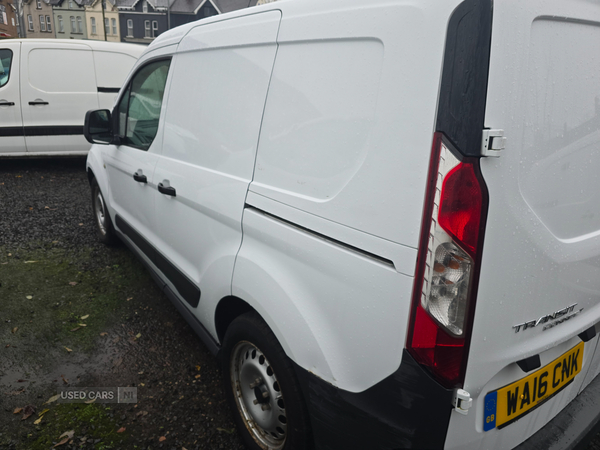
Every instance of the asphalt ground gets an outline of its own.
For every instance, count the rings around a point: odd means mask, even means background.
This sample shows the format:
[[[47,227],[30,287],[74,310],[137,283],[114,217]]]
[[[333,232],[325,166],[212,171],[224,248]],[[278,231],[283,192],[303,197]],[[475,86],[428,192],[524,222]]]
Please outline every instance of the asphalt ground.
[[[106,247],[98,242],[91,212],[91,196],[83,158],[31,160],[0,160],[0,449],[30,450],[55,448],[64,449],[243,449],[223,393],[216,361],[154,283],[145,269],[124,246]],[[49,402],[62,388],[101,387],[137,387],[137,403],[69,403]],[[587,450],[600,450],[599,434],[588,446]]]

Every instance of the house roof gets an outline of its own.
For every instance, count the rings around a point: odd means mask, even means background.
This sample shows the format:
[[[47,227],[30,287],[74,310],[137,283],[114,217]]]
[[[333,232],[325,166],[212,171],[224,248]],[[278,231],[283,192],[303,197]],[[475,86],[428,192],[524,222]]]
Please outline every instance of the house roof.
[[[225,13],[245,8],[256,5],[257,0],[213,0],[213,2],[219,11],[221,13]]]

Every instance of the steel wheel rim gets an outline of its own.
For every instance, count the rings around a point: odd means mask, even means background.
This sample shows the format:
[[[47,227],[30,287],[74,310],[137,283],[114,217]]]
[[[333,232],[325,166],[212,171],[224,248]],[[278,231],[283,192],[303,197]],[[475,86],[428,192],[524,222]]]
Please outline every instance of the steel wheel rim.
[[[106,215],[104,201],[102,195],[98,189],[95,200],[95,207],[96,217],[99,229],[102,235],[106,235],[106,228],[105,224],[106,220]]]
[[[268,450],[277,450],[283,448],[287,434],[287,417],[283,397],[276,376],[264,354],[252,343],[245,341],[240,341],[233,349],[230,363],[231,383],[237,407],[248,431],[261,448]]]

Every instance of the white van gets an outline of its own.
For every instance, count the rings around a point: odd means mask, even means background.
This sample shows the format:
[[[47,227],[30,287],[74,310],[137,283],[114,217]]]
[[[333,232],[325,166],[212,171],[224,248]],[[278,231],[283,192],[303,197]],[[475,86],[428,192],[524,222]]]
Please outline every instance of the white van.
[[[600,319],[600,61],[600,4],[583,0],[531,2],[515,0],[368,0],[284,0],[178,27],[155,40],[139,60],[113,110],[88,111],[85,133],[94,144],[86,161],[99,235],[106,243],[118,236],[142,259],[164,291],[222,363],[228,398],[249,449],[512,449],[565,449],[584,444],[600,421],[600,353],[597,330]]]
[[[0,41],[0,158],[5,156],[76,155],[86,155],[90,146],[83,136],[83,121],[87,110],[101,108],[111,108],[122,84],[145,47],[133,44],[53,39],[12,39]]]

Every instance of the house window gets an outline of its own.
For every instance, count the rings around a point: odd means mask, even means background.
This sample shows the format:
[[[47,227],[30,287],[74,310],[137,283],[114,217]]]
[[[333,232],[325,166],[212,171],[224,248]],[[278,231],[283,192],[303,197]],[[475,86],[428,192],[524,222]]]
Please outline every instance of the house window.
[[[147,20],[144,22],[145,26],[145,38],[151,38],[151,32],[150,25],[150,21]]]
[[[42,15],[39,16],[40,24],[40,29],[43,33],[44,32],[46,31],[45,19],[46,18]]]
[[[144,0],[142,6],[143,12],[146,13],[148,12],[148,3]]]
[[[74,9],[74,5],[73,0],[69,0],[68,5],[69,9]]]
[[[96,19],[93,17],[90,18],[91,26],[91,33],[92,35],[96,35],[97,34],[96,23]]]
[[[127,37],[133,37],[133,21],[132,19],[128,19],[127,22]]]
[[[48,14],[46,17],[46,27],[48,32],[52,32],[52,28],[50,16]]]
[[[78,33],[82,33],[82,19],[79,15],[77,18],[77,27]]]
[[[152,21],[152,36],[154,39],[157,35],[158,31],[158,22],[156,21]]]
[[[113,35],[117,35],[117,23],[115,18],[113,18],[111,19],[112,27],[112,33]]]
[[[64,33],[64,25],[63,18],[60,14],[58,17],[57,15],[58,21],[58,32],[63,33]]]
[[[109,35],[110,33],[109,20],[110,19],[106,18],[104,20],[104,29],[106,34]]]
[[[72,33],[75,33],[76,31],[75,17],[74,16],[70,16],[71,30]]]
[[[34,27],[32,15],[28,15],[27,17],[28,21],[28,27],[29,31],[34,31]]]
[[[42,7],[41,0],[37,0],[37,9],[41,9]]]

